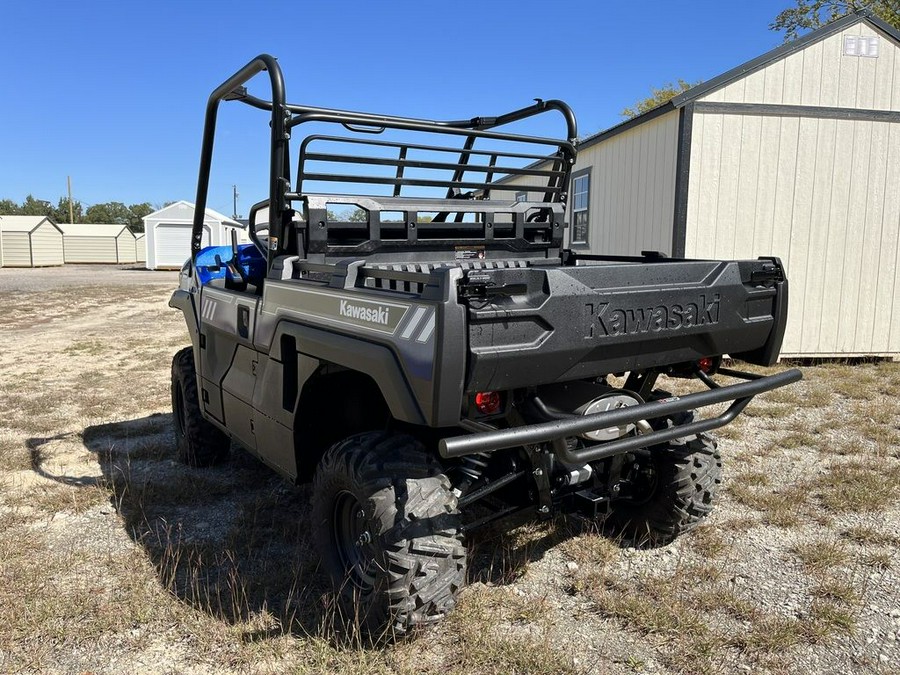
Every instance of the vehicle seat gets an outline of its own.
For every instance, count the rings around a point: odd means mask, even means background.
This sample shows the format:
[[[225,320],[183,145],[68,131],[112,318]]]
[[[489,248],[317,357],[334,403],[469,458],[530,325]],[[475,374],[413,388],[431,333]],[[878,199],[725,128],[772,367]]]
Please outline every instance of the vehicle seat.
[[[196,256],[195,265],[197,271],[198,283],[202,286],[215,279],[224,279],[226,284],[237,283],[241,281],[232,275],[225,264],[232,258],[233,254],[231,246],[210,246],[202,249]],[[254,244],[243,244],[238,247],[238,252],[235,264],[241,269],[249,284],[258,285],[265,276],[266,260]],[[217,254],[223,264],[219,265],[216,260]]]

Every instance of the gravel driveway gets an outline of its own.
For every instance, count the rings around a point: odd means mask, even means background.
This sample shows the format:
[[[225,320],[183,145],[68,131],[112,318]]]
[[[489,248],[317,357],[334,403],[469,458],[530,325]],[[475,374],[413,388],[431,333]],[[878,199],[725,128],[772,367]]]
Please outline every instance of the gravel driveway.
[[[62,288],[100,285],[109,286],[124,286],[166,283],[174,287],[177,283],[177,271],[150,271],[139,265],[88,265],[68,264],[60,267],[30,268],[0,268],[0,293],[19,291],[44,291]]]

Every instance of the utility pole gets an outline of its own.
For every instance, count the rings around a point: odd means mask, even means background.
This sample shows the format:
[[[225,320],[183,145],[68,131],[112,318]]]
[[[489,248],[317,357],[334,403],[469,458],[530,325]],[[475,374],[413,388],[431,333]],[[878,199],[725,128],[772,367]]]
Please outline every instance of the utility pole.
[[[236,185],[233,185],[233,213],[232,218],[236,220],[238,219],[237,206],[237,201],[239,196]]]
[[[69,222],[74,224],[72,193],[71,182],[71,177],[67,175],[68,195],[69,217]]]

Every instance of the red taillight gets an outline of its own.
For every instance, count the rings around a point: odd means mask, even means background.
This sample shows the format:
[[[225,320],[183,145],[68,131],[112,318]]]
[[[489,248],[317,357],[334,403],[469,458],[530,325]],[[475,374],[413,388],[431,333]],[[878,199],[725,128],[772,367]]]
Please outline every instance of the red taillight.
[[[704,357],[699,360],[697,365],[701,371],[705,373],[709,373],[712,369],[714,364],[713,359],[709,357]]]
[[[486,415],[497,413],[500,409],[501,403],[501,398],[499,393],[495,392],[480,392],[475,395],[475,406],[480,413]]]

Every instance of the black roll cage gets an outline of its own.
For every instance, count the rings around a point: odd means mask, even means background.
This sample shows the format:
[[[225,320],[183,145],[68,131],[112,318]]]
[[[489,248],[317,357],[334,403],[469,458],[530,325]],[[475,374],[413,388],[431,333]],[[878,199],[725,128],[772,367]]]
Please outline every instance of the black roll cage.
[[[267,266],[270,270],[276,257],[287,252],[288,232],[294,213],[289,203],[304,198],[303,181],[379,184],[393,186],[393,197],[371,202],[396,207],[390,200],[400,200],[402,186],[447,188],[446,200],[413,199],[424,204],[421,209],[406,209],[406,215],[414,220],[417,211],[441,211],[434,222],[443,222],[448,216],[447,201],[453,199],[459,206],[454,222],[462,222],[462,211],[484,213],[488,224],[496,208],[479,208],[474,199],[488,201],[492,190],[515,192],[523,187],[494,181],[494,175],[515,175],[541,179],[544,184],[529,189],[543,193],[543,201],[529,204],[535,208],[515,216],[515,241],[506,247],[531,251],[536,245],[525,241],[523,220],[553,222],[553,243],[558,247],[561,240],[560,213],[564,214],[570,175],[576,154],[577,125],[573,111],[563,101],[538,99],[531,105],[499,116],[440,121],[357,112],[287,103],[282,70],[273,56],[262,53],[213,90],[206,107],[191,246],[193,260],[201,248],[204,216],[207,203],[218,107],[222,101],[237,101],[271,113],[271,130],[268,198],[270,235],[267,250]],[[291,190],[290,145],[291,129],[307,122],[330,122],[359,134],[379,134],[388,129],[442,134],[465,138],[463,148],[310,135],[301,144],[296,190]],[[491,129],[549,111],[561,112],[568,127],[566,140],[496,132]],[[397,149],[397,158],[312,152],[309,148],[314,141],[329,141]],[[394,176],[374,177],[350,173],[334,174],[306,170],[306,161],[395,168]],[[477,149],[473,145],[478,138],[551,146],[555,151],[545,155]],[[268,71],[272,95],[270,102],[250,95],[244,84],[262,71]],[[439,169],[454,172],[448,181],[405,177],[405,169]],[[458,161],[415,160],[407,157],[409,149],[458,154]],[[310,228],[309,236],[317,238],[312,250],[323,256],[328,244],[323,232]],[[377,215],[367,222],[370,238],[380,245],[380,220]],[[527,167],[507,167],[498,163],[501,157],[532,160]],[[465,179],[466,172],[484,173],[484,180]],[[488,158],[486,163],[472,164],[472,157]],[[415,242],[414,230],[407,241]],[[372,251],[371,244],[359,250]]]

